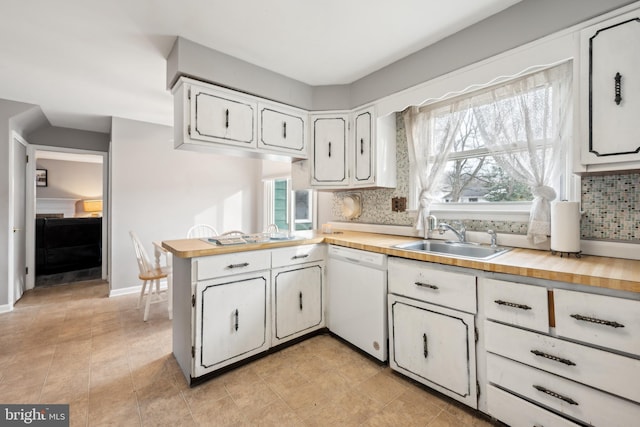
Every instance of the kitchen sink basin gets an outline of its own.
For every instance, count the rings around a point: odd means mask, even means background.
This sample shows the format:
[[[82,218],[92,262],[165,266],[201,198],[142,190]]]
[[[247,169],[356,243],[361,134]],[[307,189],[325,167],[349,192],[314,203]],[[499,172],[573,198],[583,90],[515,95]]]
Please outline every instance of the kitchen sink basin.
[[[432,240],[420,240],[422,241],[411,242],[395,245],[392,247],[399,249],[443,255],[464,258],[485,260],[493,258],[510,250],[510,248],[498,247],[494,248],[473,243],[465,243],[448,241]]]

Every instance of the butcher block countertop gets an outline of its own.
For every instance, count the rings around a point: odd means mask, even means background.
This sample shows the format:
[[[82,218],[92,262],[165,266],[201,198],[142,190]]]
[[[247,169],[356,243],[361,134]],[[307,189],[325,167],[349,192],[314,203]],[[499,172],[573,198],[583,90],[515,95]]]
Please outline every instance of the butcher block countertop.
[[[631,292],[640,293],[640,261],[584,255],[578,259],[574,257],[562,257],[544,251],[516,248],[508,252],[489,260],[476,260],[409,251],[393,248],[396,244],[419,240],[418,238],[352,231],[338,231],[331,234],[323,234],[314,231],[297,232],[294,240],[287,240],[224,246],[217,246],[198,239],[187,239],[163,241],[161,245],[175,256],[182,258],[189,258],[247,251],[316,243],[326,243],[406,258],[499,273],[509,274]]]

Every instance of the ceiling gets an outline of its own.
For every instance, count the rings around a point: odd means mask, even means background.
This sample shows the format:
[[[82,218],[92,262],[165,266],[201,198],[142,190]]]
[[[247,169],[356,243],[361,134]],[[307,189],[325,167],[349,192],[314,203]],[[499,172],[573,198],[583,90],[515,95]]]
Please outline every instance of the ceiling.
[[[166,87],[166,59],[177,35],[310,85],[325,85],[350,83],[516,3],[521,0],[322,0],[107,0],[2,0],[3,24],[0,29],[0,98],[39,105],[53,126],[109,132],[112,116],[169,125],[173,123],[172,98]]]

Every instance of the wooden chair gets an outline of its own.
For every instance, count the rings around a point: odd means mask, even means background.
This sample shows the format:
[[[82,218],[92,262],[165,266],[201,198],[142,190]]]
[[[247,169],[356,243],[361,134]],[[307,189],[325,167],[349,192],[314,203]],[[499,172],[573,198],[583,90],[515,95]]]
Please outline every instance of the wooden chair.
[[[161,279],[166,279],[167,283],[167,297],[169,318],[172,319],[172,293],[170,276],[172,272],[170,267],[166,266],[156,266],[151,263],[144,248],[136,234],[132,231],[129,232],[133,243],[139,269],[139,279],[143,281],[142,288],[139,297],[137,307],[140,308],[143,298],[146,292],[146,298],[144,315],[143,320],[147,321],[149,312],[150,304],[165,301],[161,298],[160,283]],[[155,292],[153,286],[155,283]],[[151,301],[155,297],[155,301]]]
[[[217,236],[219,234],[215,228],[207,224],[196,224],[189,229],[187,233],[187,238],[200,238]]]

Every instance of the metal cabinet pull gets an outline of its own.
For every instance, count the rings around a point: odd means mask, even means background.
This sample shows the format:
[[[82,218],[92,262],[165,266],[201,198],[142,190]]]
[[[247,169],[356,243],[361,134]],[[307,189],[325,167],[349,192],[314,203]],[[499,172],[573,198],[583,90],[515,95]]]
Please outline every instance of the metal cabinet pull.
[[[283,122],[283,138],[286,139],[287,137],[287,123],[285,122]]]
[[[542,386],[537,385],[533,385],[534,388],[546,394],[561,400],[572,405],[579,405],[578,402],[577,402],[570,398],[548,389]]]
[[[569,316],[577,320],[582,321],[593,323],[600,324],[608,326],[615,328],[619,328],[624,327],[624,325],[620,323],[614,321],[604,320],[592,317],[585,316],[577,314],[573,314]]]
[[[235,331],[238,331],[239,325],[239,313],[238,309],[236,309],[234,314],[235,316],[235,321],[234,328],[235,326]]]
[[[427,333],[423,333],[423,352],[424,358],[427,358],[428,356],[428,340],[426,334]]]
[[[301,291],[299,293],[299,308],[302,312],[303,308],[303,295]]]
[[[330,159],[331,155],[331,143],[329,140],[328,147],[328,156]]]
[[[364,153],[364,143],[363,138],[361,138],[360,143],[361,147],[360,152],[362,156]]]
[[[538,350],[531,350],[531,354],[532,353],[537,356],[562,363],[569,366],[576,366],[576,364],[570,360],[556,356],[551,355],[540,351]]]
[[[301,255],[296,255],[291,258],[293,260],[301,259],[305,258],[309,256],[308,254],[305,254]]]
[[[241,268],[249,266],[249,263],[245,262],[243,263],[235,264],[231,264],[227,266],[228,269]]]
[[[499,305],[503,305],[524,310],[531,310],[531,307],[526,305],[500,300],[495,300],[494,302]]]
[[[438,286],[422,282],[414,282],[414,284],[418,286],[436,290],[440,288]]]
[[[621,94],[621,81],[622,75],[618,72],[617,72],[614,78],[615,84],[614,88],[615,92],[615,104],[620,105],[622,99]]]
[[[225,112],[225,128],[229,128],[229,109],[226,109]]]

